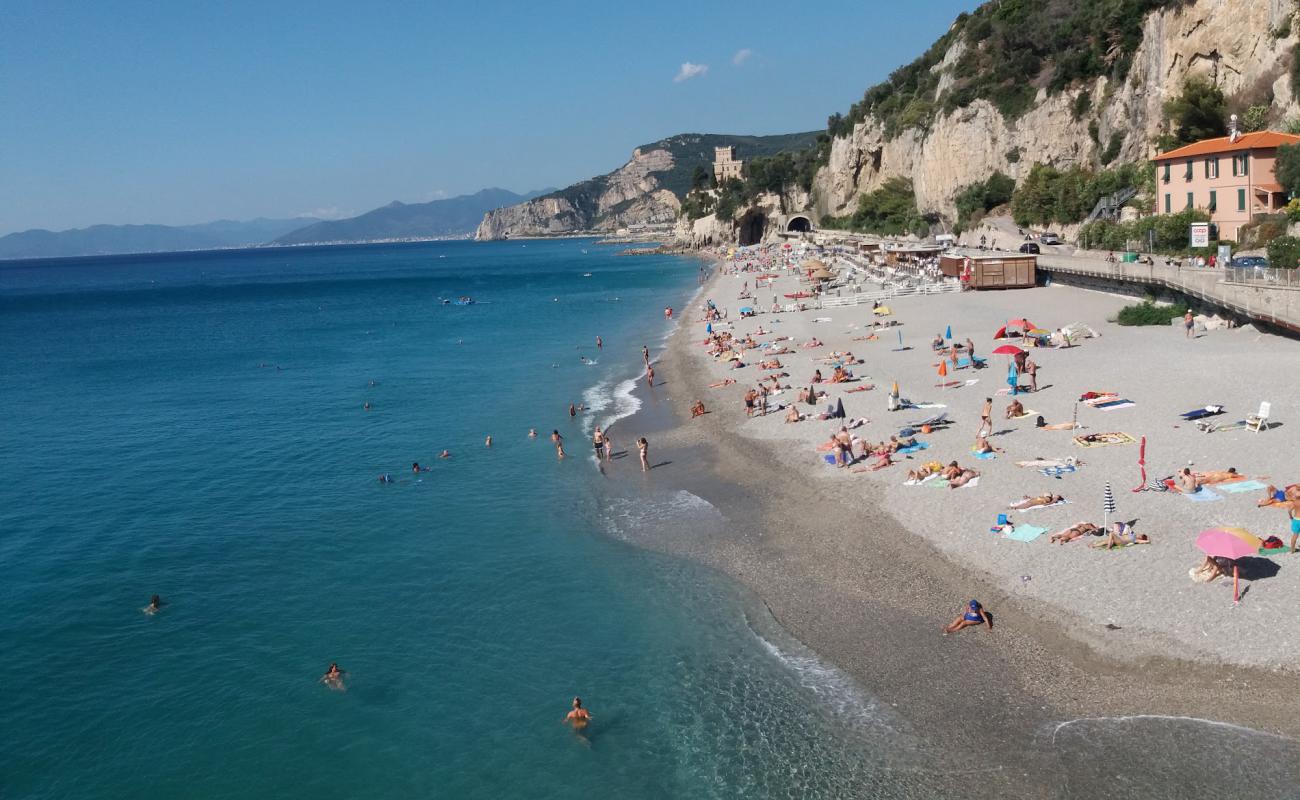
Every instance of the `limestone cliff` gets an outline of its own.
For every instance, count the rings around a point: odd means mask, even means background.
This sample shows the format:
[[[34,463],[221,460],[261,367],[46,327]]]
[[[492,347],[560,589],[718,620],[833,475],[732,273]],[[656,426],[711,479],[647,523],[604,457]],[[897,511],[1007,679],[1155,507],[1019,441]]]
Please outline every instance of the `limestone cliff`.
[[[1276,119],[1299,112],[1288,72],[1300,29],[1295,0],[1190,0],[1150,12],[1142,22],[1141,37],[1126,78],[1115,85],[1106,76],[1052,93],[1040,87],[1029,109],[1009,122],[988,100],[978,99],[965,107],[936,115],[915,127],[888,126],[876,113],[869,114],[845,136],[833,140],[828,161],[814,179],[814,214],[844,214],[852,210],[859,196],[876,188],[889,178],[901,176],[912,180],[919,209],[954,216],[953,196],[963,187],[999,171],[1019,180],[1035,162],[1099,167],[1101,152],[1116,133],[1121,144],[1116,161],[1143,161],[1153,154],[1152,140],[1163,130],[1163,105],[1191,74],[1214,80],[1229,97],[1246,91],[1271,101]],[[973,47],[962,30],[931,70],[938,72],[935,105],[940,105],[967,48]],[[1073,111],[1079,93],[1090,94],[1089,112],[1077,119]]]
[[[691,187],[694,171],[700,167],[711,169],[715,146],[733,145],[741,159],[810,147],[815,140],[816,132],[768,136],[755,136],[703,134],[681,134],[636,148],[628,162],[613,172],[592,178],[524,203],[486,213],[477,230],[476,238],[481,240],[560,235],[589,231],[608,232],[633,225],[675,223],[681,207],[681,200]]]

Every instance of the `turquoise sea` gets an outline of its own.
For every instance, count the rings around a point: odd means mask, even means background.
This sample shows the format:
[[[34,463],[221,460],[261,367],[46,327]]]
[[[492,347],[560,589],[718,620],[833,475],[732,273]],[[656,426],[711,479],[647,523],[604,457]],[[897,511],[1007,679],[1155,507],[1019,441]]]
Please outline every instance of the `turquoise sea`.
[[[644,344],[656,352],[671,329],[662,308],[683,308],[696,288],[700,262],[676,257],[621,258],[588,240],[258,250],[0,264],[0,373],[6,401],[0,437],[0,798],[37,798],[962,797],[964,776],[943,773],[896,713],[782,634],[753,599],[706,571],[627,545],[637,527],[670,526],[692,533],[721,523],[709,503],[641,475],[633,452],[598,473],[588,446],[590,426],[628,416],[649,396],[633,392]],[[1051,745],[1076,749],[1060,762],[1062,797],[1150,785],[1152,773],[1139,764],[1117,788],[1107,757],[1088,749],[1221,741],[1272,760],[1282,744],[1245,732],[1139,719],[1074,723],[1051,733]],[[581,739],[560,723],[574,694],[583,695],[595,721]],[[317,679],[332,660],[348,672],[345,692],[327,690]],[[560,462],[547,436],[556,428],[567,438],[569,457]],[[155,592],[167,603],[156,616],[140,611]],[[591,410],[571,419],[570,402]],[[464,295],[475,305],[442,304]]]

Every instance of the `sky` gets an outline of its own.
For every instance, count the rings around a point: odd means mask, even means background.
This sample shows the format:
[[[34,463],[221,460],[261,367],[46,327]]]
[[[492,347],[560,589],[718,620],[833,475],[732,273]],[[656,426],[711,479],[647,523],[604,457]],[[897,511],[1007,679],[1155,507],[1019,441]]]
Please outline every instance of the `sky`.
[[[893,69],[914,59],[976,0],[849,0],[662,3],[474,2],[179,2],[5,0],[0,50],[0,234],[32,228],[59,230],[97,224],[183,224],[260,217],[348,217],[394,201],[421,202],[497,186],[517,191],[563,186],[619,167],[635,147],[676,133],[771,134],[820,129]]]

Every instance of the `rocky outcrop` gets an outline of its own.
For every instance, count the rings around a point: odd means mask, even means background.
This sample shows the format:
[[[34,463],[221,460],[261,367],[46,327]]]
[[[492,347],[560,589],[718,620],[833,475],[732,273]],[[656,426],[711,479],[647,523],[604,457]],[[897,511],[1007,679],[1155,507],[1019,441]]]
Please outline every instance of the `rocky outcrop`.
[[[1009,122],[991,104],[982,100],[932,121],[927,129],[909,128],[887,138],[882,121],[870,115],[847,136],[833,141],[828,164],[819,171],[814,182],[815,215],[851,212],[860,196],[896,176],[912,180],[919,209],[955,217],[953,198],[961,188],[999,171],[1019,180],[1037,161],[1059,166],[1099,166],[1100,154],[1116,132],[1123,140],[1117,161],[1142,161],[1153,155],[1152,140],[1162,131],[1164,101],[1177,94],[1188,75],[1206,76],[1216,82],[1228,96],[1270,85],[1276,115],[1295,111],[1296,91],[1287,72],[1300,30],[1300,19],[1287,38],[1272,35],[1296,10],[1294,0],[1197,0],[1150,13],[1144,23],[1143,38],[1126,81],[1114,86],[1106,78],[1052,95],[1041,89],[1031,110]],[[966,44],[959,36],[938,66],[940,94],[952,83],[949,76]],[[1081,91],[1091,94],[1092,109],[1084,120],[1075,121],[1070,108]],[[1096,121],[1096,139],[1090,134],[1088,121]]]
[[[475,238],[481,240],[562,235],[587,231],[610,232],[630,225],[673,223],[682,205],[673,192],[660,187],[658,175],[670,171],[674,165],[673,154],[665,149],[644,150],[637,148],[627,163],[613,172],[521,204],[488,212],[478,227]]]

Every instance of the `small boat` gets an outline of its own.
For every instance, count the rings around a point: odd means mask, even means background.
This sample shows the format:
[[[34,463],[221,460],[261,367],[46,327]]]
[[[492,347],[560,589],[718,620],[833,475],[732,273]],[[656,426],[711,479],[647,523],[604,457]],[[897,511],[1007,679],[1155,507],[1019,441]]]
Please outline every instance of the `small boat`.
[[[588,272],[589,273],[584,273],[583,277],[592,277],[592,273]]]
[[[451,304],[458,306],[466,306],[473,305],[475,302],[473,298],[465,296],[453,300]]]

